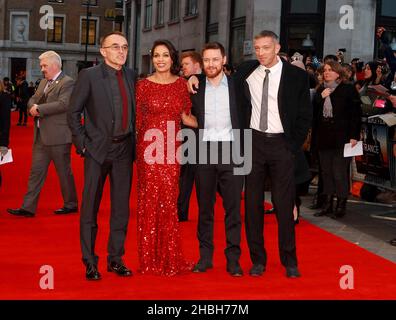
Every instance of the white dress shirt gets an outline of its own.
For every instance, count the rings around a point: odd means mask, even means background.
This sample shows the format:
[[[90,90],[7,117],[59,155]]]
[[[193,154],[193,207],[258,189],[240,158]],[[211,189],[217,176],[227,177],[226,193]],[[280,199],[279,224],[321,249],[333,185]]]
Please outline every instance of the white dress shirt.
[[[233,141],[233,135],[230,111],[229,90],[227,77],[223,73],[223,78],[218,86],[213,86],[206,78],[205,103],[205,117],[203,141]]]
[[[277,58],[278,62],[273,67],[269,68],[270,71],[269,75],[268,98],[268,126],[265,132],[270,133],[283,133],[284,131],[279,114],[278,101],[278,94],[283,65],[281,58]],[[266,75],[265,71],[267,68],[261,65],[247,78],[247,81],[251,95],[252,111],[250,128],[260,131],[260,120],[263,84],[264,79]]]

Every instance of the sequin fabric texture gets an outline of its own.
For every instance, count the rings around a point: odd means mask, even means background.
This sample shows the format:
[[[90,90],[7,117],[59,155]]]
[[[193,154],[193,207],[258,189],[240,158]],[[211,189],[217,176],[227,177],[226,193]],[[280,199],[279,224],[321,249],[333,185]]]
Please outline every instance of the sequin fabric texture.
[[[140,273],[149,274],[171,276],[192,270],[193,262],[186,261],[181,250],[181,239],[177,211],[177,199],[179,191],[179,180],[180,166],[174,157],[181,142],[176,141],[175,134],[180,130],[181,114],[184,109],[188,114],[191,108],[191,103],[187,89],[186,82],[182,77],[170,84],[158,84],[146,79],[137,82],[136,95],[137,110],[136,117],[137,139],[137,191],[138,195],[137,206],[137,232]],[[153,158],[158,162],[163,159],[165,163],[154,163]],[[144,139],[144,135],[156,138]],[[153,148],[154,144],[158,148]]]

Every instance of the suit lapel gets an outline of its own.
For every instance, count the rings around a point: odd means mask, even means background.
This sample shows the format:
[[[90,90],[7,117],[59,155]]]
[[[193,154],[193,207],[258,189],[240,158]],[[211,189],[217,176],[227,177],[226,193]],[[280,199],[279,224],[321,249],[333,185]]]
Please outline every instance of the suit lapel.
[[[36,100],[35,104],[36,103],[39,104],[43,103],[44,100],[45,102],[45,95],[44,90],[47,83],[47,80],[43,79],[40,83],[38,88],[35,94]]]
[[[205,127],[205,99],[206,81],[206,76],[199,85],[200,90],[198,91],[197,96],[198,101],[199,111],[200,122],[202,123],[204,129]]]
[[[107,79],[107,74],[104,66],[102,63],[102,78],[100,79],[100,83],[101,83],[105,93],[106,93],[108,102],[108,103],[105,104],[110,107],[111,112],[114,113],[114,106],[113,102],[111,89],[109,85],[109,81]]]
[[[232,128],[235,129],[239,129],[238,121],[238,117],[237,113],[235,100],[234,97],[235,88],[234,87],[234,82],[233,82],[231,77],[227,76],[228,85],[229,101],[229,105],[231,120]]]
[[[256,62],[252,64],[251,68],[247,70],[247,71],[243,78],[244,79],[243,84],[245,96],[250,102],[251,100],[251,95],[249,85],[247,81],[247,80],[251,74],[255,71],[260,64],[257,60]],[[250,104],[250,109],[251,107],[251,102]]]
[[[288,71],[288,67],[286,63],[284,61],[283,63],[282,70],[279,87],[278,94],[278,107],[279,113],[282,119],[283,115],[284,101],[286,89],[285,86],[286,86],[285,79],[288,79],[287,75]]]
[[[45,94],[47,97],[49,93],[56,88],[63,78],[64,78],[65,74],[62,72],[54,82],[53,80],[53,82],[50,86],[45,93]],[[48,81],[47,82],[48,84]]]
[[[134,95],[135,95],[134,90],[134,83],[132,78],[131,80],[131,76],[130,71],[125,68],[124,67],[124,72],[126,76],[127,84],[127,93],[129,94],[129,98],[131,102],[132,112],[133,115],[135,112]]]

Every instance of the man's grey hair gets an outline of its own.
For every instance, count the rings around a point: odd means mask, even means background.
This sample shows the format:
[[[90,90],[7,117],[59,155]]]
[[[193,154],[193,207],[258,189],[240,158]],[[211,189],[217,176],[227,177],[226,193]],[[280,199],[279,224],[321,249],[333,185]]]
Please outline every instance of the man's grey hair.
[[[40,61],[41,60],[44,59],[48,59],[52,61],[59,66],[60,70],[62,67],[62,61],[60,56],[54,51],[47,51],[45,52],[39,56]]]

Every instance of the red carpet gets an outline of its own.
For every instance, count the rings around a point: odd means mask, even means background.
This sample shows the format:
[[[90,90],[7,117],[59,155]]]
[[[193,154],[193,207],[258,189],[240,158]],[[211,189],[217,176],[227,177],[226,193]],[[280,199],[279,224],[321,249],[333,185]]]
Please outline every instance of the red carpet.
[[[36,217],[32,219],[15,217],[6,213],[6,207],[20,207],[26,189],[31,160],[32,122],[26,127],[16,127],[15,120],[17,114],[13,113],[11,141],[15,162],[10,165],[2,166],[3,185],[0,191],[0,299],[227,299],[258,299],[396,299],[396,265],[388,261],[303,221],[297,227],[297,244],[300,270],[303,278],[291,280],[286,278],[278,258],[276,220],[274,215],[266,215],[265,232],[268,257],[267,271],[262,278],[253,278],[247,275],[241,278],[232,278],[225,272],[223,212],[220,199],[217,204],[216,216],[214,268],[205,274],[190,274],[169,278],[137,275],[136,231],[136,193],[131,198],[132,210],[125,261],[136,272],[132,278],[120,278],[105,271],[106,248],[109,214],[109,194],[107,185],[100,211],[97,251],[101,259],[98,265],[104,280],[97,282],[89,282],[85,280],[79,245],[79,215],[57,216],[51,212],[63,205],[54,168],[51,166],[47,180],[42,192]],[[185,255],[195,261],[198,257],[198,244],[196,238],[197,206],[193,196],[191,220],[182,224]],[[338,284],[342,275],[338,272],[344,264],[354,267],[354,290],[342,290]],[[41,290],[39,284],[41,276],[39,272],[42,265],[51,265],[54,269],[54,290]],[[73,155],[73,165],[78,191],[81,196],[83,182],[82,159]],[[241,265],[246,274],[251,266],[245,239],[243,234]]]

